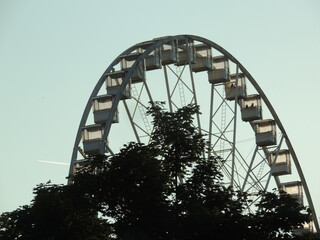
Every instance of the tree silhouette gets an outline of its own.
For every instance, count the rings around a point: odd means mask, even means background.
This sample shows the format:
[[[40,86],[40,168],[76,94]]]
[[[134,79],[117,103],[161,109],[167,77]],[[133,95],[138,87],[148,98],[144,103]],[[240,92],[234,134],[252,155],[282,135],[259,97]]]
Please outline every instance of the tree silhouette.
[[[256,204],[257,212],[247,213],[248,195],[244,192],[234,191],[231,187],[227,187],[222,184],[223,177],[219,169],[218,157],[203,158],[207,150],[203,137],[193,125],[193,114],[200,114],[197,106],[190,105],[173,112],[165,112],[162,103],[152,103],[148,112],[153,118],[154,129],[150,141],[147,145],[131,142],[126,145],[115,156],[89,156],[87,163],[73,178],[73,184],[66,186],[47,184],[41,184],[35,188],[35,196],[30,206],[24,206],[12,212],[2,214],[0,218],[0,239],[89,239],[140,239],[170,239],[175,240],[220,239],[303,239],[293,235],[293,231],[309,220],[309,212],[294,199],[285,193],[269,192],[260,192],[261,201]]]

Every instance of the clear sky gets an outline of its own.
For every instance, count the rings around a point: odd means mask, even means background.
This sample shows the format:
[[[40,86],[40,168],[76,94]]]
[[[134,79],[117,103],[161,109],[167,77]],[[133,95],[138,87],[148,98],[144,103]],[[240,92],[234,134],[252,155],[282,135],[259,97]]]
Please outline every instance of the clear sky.
[[[108,65],[123,51],[135,43],[166,35],[189,34],[202,36],[215,42],[223,47],[236,57],[254,77],[272,103],[286,130],[297,154],[309,186],[318,215],[320,215],[320,159],[318,151],[320,130],[319,119],[320,115],[319,100],[320,79],[319,75],[320,37],[320,0],[278,0],[260,1],[255,0],[233,1],[200,0],[195,2],[182,0],[142,1],[124,0],[120,1],[96,0],[91,1],[69,0],[0,0],[0,82],[1,125],[0,144],[1,149],[0,162],[0,212],[15,210],[20,205],[29,204],[32,197],[32,189],[39,183],[50,180],[55,183],[65,183],[69,166],[44,163],[40,161],[69,162],[76,132],[86,102],[95,84]]]

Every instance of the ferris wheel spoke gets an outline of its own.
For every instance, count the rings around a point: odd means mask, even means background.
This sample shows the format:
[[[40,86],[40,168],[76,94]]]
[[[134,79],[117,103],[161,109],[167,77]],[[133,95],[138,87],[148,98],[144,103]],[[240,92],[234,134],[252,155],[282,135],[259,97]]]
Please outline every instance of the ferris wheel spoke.
[[[208,157],[209,159],[210,155],[212,149],[211,145],[212,139],[212,124],[213,112],[214,96],[214,86],[215,85],[211,84],[211,88],[210,101],[209,120],[209,124],[208,137],[209,135],[208,144]]]
[[[164,74],[165,78],[166,90],[168,101],[169,109],[171,113],[173,112],[172,103],[172,97],[170,93],[170,88],[168,76],[167,70],[167,66],[165,65],[163,66]]]
[[[248,172],[248,177],[245,183],[244,185],[243,183],[243,190],[245,191],[249,191],[253,188],[257,189],[259,191],[264,189],[263,184],[262,186],[261,181],[263,178],[260,179],[259,176],[258,177],[254,171],[256,167],[261,166],[261,164],[265,161],[262,161],[259,163],[249,171]],[[247,185],[249,185],[250,186],[246,188]],[[249,180],[250,177],[251,181],[247,181]]]
[[[234,106],[234,113],[233,124],[234,122],[233,131],[233,143],[232,164],[232,173],[233,173],[231,177],[231,185],[233,185],[234,180],[235,164],[235,160],[236,146],[236,142],[237,124],[237,111],[238,103],[237,105],[238,97],[238,88],[236,87],[235,95]],[[239,68],[237,64],[236,69],[236,77],[235,86],[238,86],[238,76]]]
[[[186,65],[183,65],[183,67],[179,74],[176,74],[178,73],[169,66],[171,65],[167,65],[171,72],[171,73],[175,75],[178,80],[180,80],[182,75],[183,74],[186,67]],[[180,67],[178,66],[177,66],[178,68]]]
[[[192,89],[187,85],[181,77],[178,77],[176,81],[174,87],[170,96],[171,98],[175,92],[178,87],[179,89],[179,84],[181,84],[181,87],[185,87],[190,93],[194,93]]]
[[[214,148],[219,141],[223,141],[223,139],[226,143],[227,141],[233,148],[233,142],[228,140],[228,139],[225,135],[225,134],[227,131],[227,130],[231,124],[233,120],[234,119],[231,119],[227,126],[222,130],[218,127],[220,126],[216,126],[218,125],[214,122],[213,123],[216,127],[220,134],[217,139],[215,143],[213,145]]]
[[[255,149],[249,165],[246,176],[245,177],[241,190],[243,192],[245,188],[248,178],[250,175],[252,169],[253,163],[255,159],[256,154],[258,150],[258,147],[257,144]]]
[[[226,105],[231,112],[234,113],[233,111],[234,111],[232,107],[228,104],[227,99],[217,90],[215,90],[216,92],[222,100],[221,104],[219,105],[225,104],[226,104]]]
[[[133,119],[131,115],[130,111],[127,104],[125,100],[124,99],[123,103],[128,117],[133,131],[137,142],[140,143],[141,143],[141,141],[137,131],[136,126],[133,121]]]

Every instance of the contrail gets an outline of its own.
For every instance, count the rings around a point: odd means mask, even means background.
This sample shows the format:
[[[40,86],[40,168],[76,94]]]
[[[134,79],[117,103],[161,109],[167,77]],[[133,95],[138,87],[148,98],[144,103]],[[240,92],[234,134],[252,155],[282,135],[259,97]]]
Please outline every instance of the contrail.
[[[52,164],[61,165],[69,165],[69,163],[63,162],[48,161],[42,160],[37,160],[40,162]]]

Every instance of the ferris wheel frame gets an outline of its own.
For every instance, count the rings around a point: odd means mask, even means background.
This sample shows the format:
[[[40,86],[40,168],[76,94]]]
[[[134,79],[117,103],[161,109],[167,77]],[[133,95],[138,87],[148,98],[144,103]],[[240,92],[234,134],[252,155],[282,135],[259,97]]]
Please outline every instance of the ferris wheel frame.
[[[139,64],[145,60],[148,55],[165,44],[174,41],[185,41],[188,43],[189,40],[200,42],[221,53],[231,62],[236,65],[236,81],[238,81],[238,75],[241,72],[254,88],[260,96],[272,116],[277,126],[280,130],[282,134],[279,145],[279,149],[282,142],[285,142],[289,150],[301,182],[308,204],[308,205],[312,212],[312,217],[316,231],[320,232],[318,220],[309,189],[297,156],[286,132],[276,112],[266,95],[249,72],[236,58],[223,48],[217,44],[207,39],[198,36],[190,35],[178,35],[176,36],[169,36],[155,39],[150,41],[139,43],[129,48],[123,52],[112,62],[99,79],[92,92],[85,107],[78,129],[74,145],[70,164],[69,175],[74,175],[74,165],[77,160],[78,151],[82,136],[82,130],[86,123],[92,107],[92,99],[98,96],[98,94],[105,81],[108,74],[114,70],[114,66],[118,64],[122,56],[130,54],[142,45],[148,46],[137,58],[132,66],[128,70],[125,75],[117,93],[114,96],[113,103],[108,117],[104,125],[104,130],[102,138],[104,144],[100,146],[99,154],[104,154],[106,151],[106,143],[113,121],[113,115],[116,113],[118,104],[122,99],[122,94],[129,82],[135,72],[138,71]],[[234,115],[235,113],[232,155],[234,159],[236,148],[236,134],[238,105],[237,90],[234,102]],[[274,176],[275,181],[278,188],[281,188],[281,182],[278,176]],[[231,166],[231,185],[234,181],[234,166]],[[197,116],[197,120],[199,129],[201,131],[199,116]],[[197,96],[194,94],[194,102],[197,106]],[[188,63],[192,79],[191,66],[190,60]],[[272,176],[270,172],[268,179],[269,182]],[[249,170],[254,160],[252,160],[249,165]],[[152,99],[151,93],[149,98]],[[210,111],[214,108],[211,106]],[[170,111],[172,111],[172,107],[170,107]],[[209,116],[212,116],[211,111]],[[245,177],[249,177],[249,174]]]

